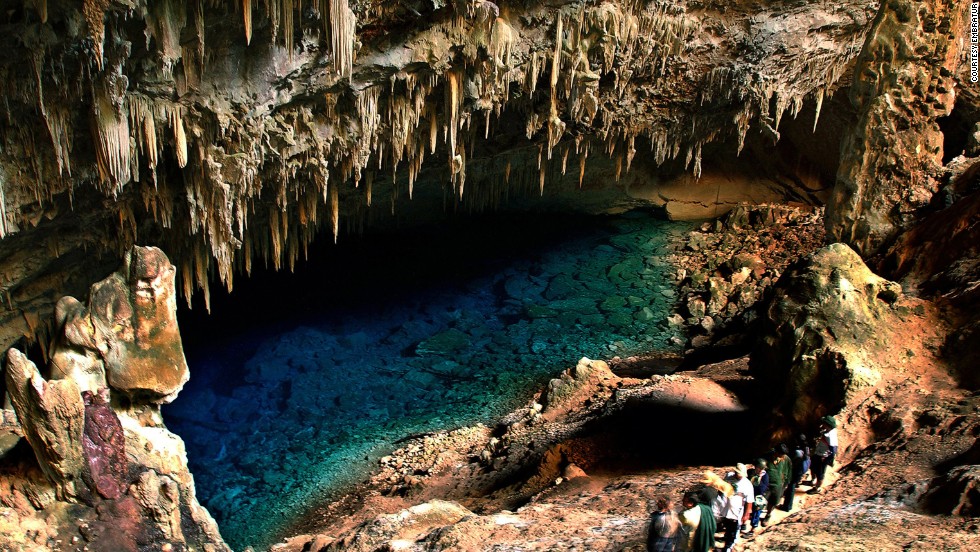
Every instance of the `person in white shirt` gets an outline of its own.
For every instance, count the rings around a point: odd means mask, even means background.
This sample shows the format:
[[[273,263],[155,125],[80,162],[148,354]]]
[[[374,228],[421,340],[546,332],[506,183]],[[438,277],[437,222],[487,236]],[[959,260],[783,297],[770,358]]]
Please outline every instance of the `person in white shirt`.
[[[745,505],[742,517],[740,521],[743,529],[747,528],[749,523],[755,498],[754,489],[752,483],[747,474],[747,466],[742,463],[738,463],[735,468],[735,473],[738,478],[735,484],[735,492],[743,496]]]

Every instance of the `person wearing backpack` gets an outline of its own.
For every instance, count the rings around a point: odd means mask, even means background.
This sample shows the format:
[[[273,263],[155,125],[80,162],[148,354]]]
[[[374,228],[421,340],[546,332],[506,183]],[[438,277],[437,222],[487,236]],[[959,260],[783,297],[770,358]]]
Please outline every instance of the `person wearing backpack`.
[[[833,416],[827,415],[820,419],[819,434],[814,445],[811,468],[814,479],[814,485],[807,494],[817,494],[821,492],[826,469],[834,464],[838,447],[837,424],[836,420]]]

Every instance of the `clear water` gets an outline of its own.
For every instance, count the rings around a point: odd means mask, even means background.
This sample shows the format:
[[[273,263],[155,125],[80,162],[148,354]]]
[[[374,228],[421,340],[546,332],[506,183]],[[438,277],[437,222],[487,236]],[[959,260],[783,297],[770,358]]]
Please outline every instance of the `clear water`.
[[[192,378],[175,402],[163,411],[168,425],[185,440],[199,498],[215,517],[227,542],[238,551],[248,545],[266,547],[278,539],[278,533],[312,504],[362,477],[405,436],[492,420],[522,404],[548,380],[583,357],[600,358],[671,347],[674,330],[665,322],[675,301],[670,280],[675,270],[664,261],[666,239],[690,228],[635,212],[619,216],[583,218],[496,219],[411,233],[392,244],[359,240],[321,266],[300,267],[298,274],[253,278],[252,288],[215,302],[212,318],[183,313],[181,321]]]

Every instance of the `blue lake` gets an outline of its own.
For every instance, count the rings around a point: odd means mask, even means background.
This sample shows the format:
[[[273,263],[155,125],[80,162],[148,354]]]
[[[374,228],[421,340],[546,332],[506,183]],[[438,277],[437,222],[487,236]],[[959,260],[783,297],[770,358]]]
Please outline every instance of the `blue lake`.
[[[444,225],[373,235],[342,237],[340,246],[321,246],[293,274],[264,272],[236,283],[234,294],[215,293],[210,317],[200,307],[179,313],[192,378],[174,403],[164,408],[166,424],[184,439],[199,498],[218,521],[223,536],[234,549],[266,547],[279,540],[281,530],[312,505],[362,478],[405,436],[488,422],[523,404],[548,380],[583,357],[602,358],[647,351],[677,349],[671,339],[678,335],[665,321],[675,303],[674,270],[666,261],[665,241],[690,229],[688,224],[666,222],[642,211],[613,216],[534,215],[477,217]]]

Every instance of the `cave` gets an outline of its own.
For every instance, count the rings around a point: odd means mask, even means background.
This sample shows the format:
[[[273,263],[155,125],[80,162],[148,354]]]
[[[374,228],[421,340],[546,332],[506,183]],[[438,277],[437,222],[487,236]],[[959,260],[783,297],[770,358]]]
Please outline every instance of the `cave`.
[[[745,493],[739,465],[818,445],[835,448],[836,464],[810,478],[811,491],[789,512],[767,511],[765,531],[744,530],[734,550],[911,545],[956,549],[976,537],[960,520],[975,514],[977,412],[972,358],[978,322],[977,89],[969,80],[968,9],[952,0],[795,2],[641,1],[337,0],[241,2],[0,0],[0,262],[0,338],[6,351],[0,383],[0,548],[68,550],[430,550],[643,548],[657,500],[716,484],[730,514]],[[830,528],[840,506],[856,522]]]

